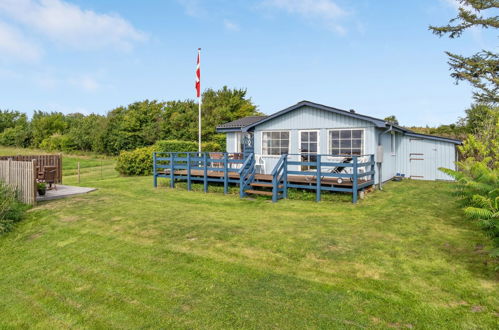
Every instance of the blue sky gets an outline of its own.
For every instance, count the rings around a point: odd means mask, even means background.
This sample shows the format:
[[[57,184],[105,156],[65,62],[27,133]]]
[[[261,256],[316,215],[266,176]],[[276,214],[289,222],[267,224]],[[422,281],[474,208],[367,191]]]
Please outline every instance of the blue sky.
[[[395,114],[403,125],[435,125],[454,122],[472,102],[471,89],[467,84],[454,85],[449,73],[444,50],[470,55],[479,49],[496,47],[496,37],[489,32],[473,30],[456,40],[435,37],[428,30],[428,24],[441,25],[457,14],[454,0],[424,0],[402,1],[380,0],[147,0],[0,0],[0,108],[19,110],[30,114],[36,109],[65,112],[104,113],[118,106],[145,99],[168,100],[194,98],[196,48],[202,47],[202,88],[234,87],[247,88],[249,95],[262,112],[270,114],[304,99],[379,117]]]

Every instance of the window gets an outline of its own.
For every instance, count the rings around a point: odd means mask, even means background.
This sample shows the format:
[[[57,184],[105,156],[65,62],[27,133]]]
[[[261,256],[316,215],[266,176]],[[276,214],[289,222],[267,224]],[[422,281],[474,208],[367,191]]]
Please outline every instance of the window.
[[[359,155],[363,154],[363,144],[364,135],[363,137],[364,130],[360,129],[343,129],[339,130],[329,130],[329,153],[333,155]]]
[[[244,146],[243,133],[237,132],[235,134],[235,152],[238,153],[242,153],[244,150]]]
[[[396,136],[392,131],[391,136],[391,154],[394,155],[396,154]]]
[[[285,131],[281,131],[277,132],[262,132],[262,155],[278,155],[287,154],[289,151],[289,132]]]

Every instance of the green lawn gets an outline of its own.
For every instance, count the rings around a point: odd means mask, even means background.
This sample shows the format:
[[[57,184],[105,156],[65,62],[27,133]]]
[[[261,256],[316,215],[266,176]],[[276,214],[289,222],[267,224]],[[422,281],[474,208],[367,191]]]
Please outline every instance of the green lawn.
[[[81,185],[98,187],[96,192],[67,199],[43,203],[30,210],[28,218],[12,232],[0,238],[0,328],[36,327],[45,328],[172,328],[426,328],[496,328],[499,320],[499,291],[497,275],[488,263],[487,249],[490,243],[481,230],[464,218],[450,194],[451,184],[435,182],[405,182],[387,184],[384,191],[371,194],[357,205],[351,204],[346,197],[320,203],[297,200],[284,200],[273,204],[264,199],[242,200],[234,194],[188,192],[184,189],[152,188],[151,177],[119,178],[114,171],[112,158],[101,160],[83,156],[65,158],[65,183],[76,184],[75,163],[80,161],[83,169]]]

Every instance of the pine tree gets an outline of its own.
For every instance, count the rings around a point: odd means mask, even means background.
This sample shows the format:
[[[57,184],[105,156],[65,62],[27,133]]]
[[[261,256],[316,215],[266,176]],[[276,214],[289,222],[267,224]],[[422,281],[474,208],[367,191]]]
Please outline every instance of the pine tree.
[[[475,87],[474,97],[477,102],[492,105],[499,105],[499,54],[489,50],[483,50],[469,57],[446,52],[449,57],[449,62],[452,72],[451,76],[456,79],[456,84],[460,81],[467,81]],[[480,27],[486,29],[495,29],[499,28],[499,16],[496,15],[484,16],[496,12],[499,7],[499,0],[456,0],[459,4],[459,11],[458,16],[450,20],[449,24],[440,27],[430,26],[429,29],[435,34],[441,37],[446,35],[451,38],[457,38],[461,36],[464,31],[474,27]]]

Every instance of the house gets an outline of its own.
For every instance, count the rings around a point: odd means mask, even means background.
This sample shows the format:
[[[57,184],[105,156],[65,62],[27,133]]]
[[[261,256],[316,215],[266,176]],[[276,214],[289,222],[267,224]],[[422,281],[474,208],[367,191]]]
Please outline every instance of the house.
[[[309,163],[293,169],[305,172],[314,169],[313,164],[319,155],[341,159],[350,156],[374,155],[377,166],[375,183],[387,181],[398,175],[420,180],[452,180],[452,178],[437,169],[441,167],[454,169],[457,155],[456,146],[462,143],[458,140],[416,133],[381,119],[359,114],[353,110],[347,111],[307,101],[303,101],[269,116],[256,116],[244,118],[218,126],[216,131],[226,134],[227,153],[253,152],[261,174],[271,174],[282,155],[287,154],[289,159],[293,158]]]

